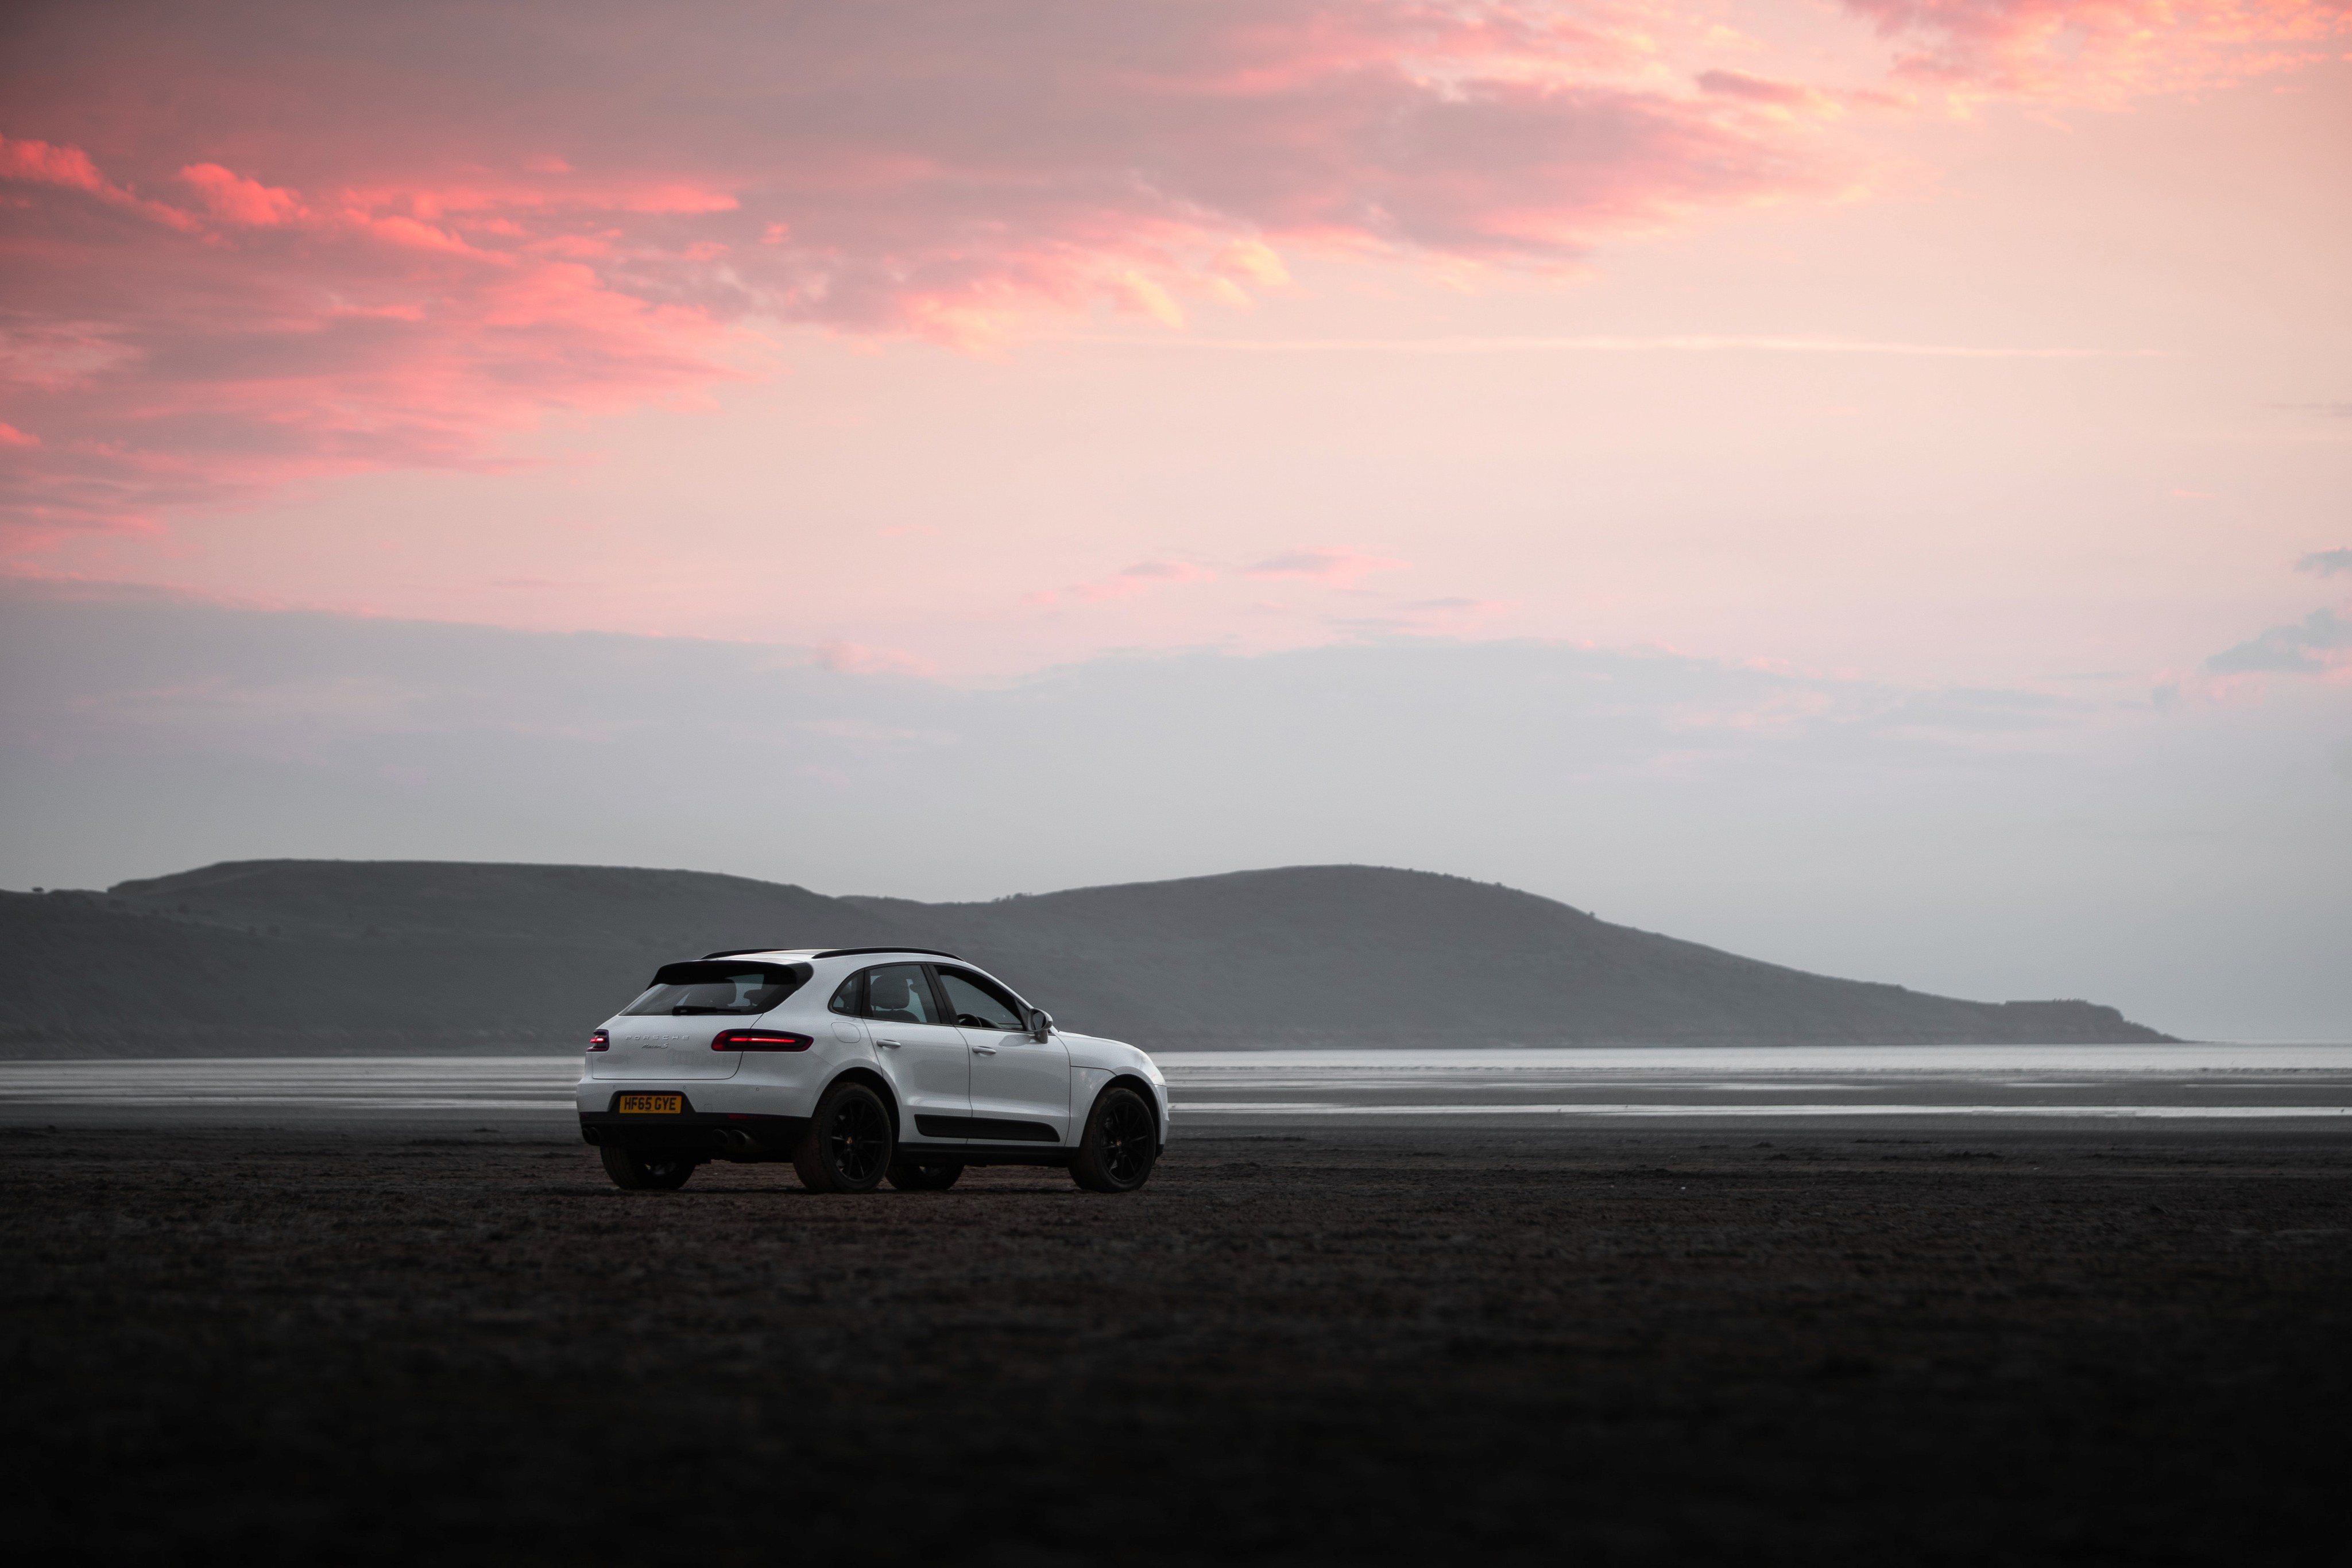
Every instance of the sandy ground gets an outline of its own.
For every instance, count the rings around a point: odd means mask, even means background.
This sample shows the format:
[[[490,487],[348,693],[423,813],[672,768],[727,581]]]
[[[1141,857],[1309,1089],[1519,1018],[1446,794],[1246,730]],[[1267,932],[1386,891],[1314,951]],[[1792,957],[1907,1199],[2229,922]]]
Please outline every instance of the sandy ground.
[[[1259,1128],[1185,1137],[1140,1195],[1085,1195],[1056,1172],[982,1171],[949,1194],[811,1197],[780,1166],[708,1166],[679,1194],[620,1194],[580,1145],[541,1130],[1,1128],[11,1536],[38,1562],[775,1563],[803,1558],[1013,1564],[1273,1562],[2340,1562],[2352,1374],[2352,1136],[2291,1129],[1885,1132]]]

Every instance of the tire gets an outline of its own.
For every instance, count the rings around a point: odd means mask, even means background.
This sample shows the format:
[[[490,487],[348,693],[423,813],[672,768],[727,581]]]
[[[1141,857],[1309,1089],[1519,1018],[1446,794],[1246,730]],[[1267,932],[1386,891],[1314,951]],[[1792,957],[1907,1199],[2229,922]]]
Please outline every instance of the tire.
[[[625,1190],[674,1190],[683,1186],[692,1175],[698,1162],[682,1153],[641,1152],[604,1145],[599,1148],[604,1168],[616,1186]]]
[[[835,1083],[819,1102],[806,1134],[793,1154],[793,1162],[803,1186],[812,1192],[867,1193],[878,1186],[891,1165],[895,1140],[890,1113],[879,1095],[861,1082],[850,1082]]]
[[[1087,1119],[1070,1173],[1081,1187],[1098,1192],[1120,1193],[1137,1190],[1148,1180],[1158,1153],[1158,1121],[1151,1104],[1133,1091],[1115,1084],[1099,1095]]]
[[[918,1162],[900,1160],[890,1166],[887,1178],[893,1187],[904,1191],[934,1191],[944,1190],[953,1186],[963,1172],[964,1166],[961,1162],[942,1161]]]

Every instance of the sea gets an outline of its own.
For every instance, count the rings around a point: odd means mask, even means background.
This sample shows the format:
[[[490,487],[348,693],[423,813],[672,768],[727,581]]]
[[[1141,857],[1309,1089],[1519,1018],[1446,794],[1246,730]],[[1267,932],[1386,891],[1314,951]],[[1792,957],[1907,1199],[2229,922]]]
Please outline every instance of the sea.
[[[2205,1124],[2352,1124],[2352,1043],[1936,1046],[1804,1045],[1608,1048],[1166,1051],[1154,1057],[1169,1082],[1175,1136],[1191,1130],[1376,1124],[1568,1126],[1609,1123],[1840,1125]],[[504,1055],[0,1061],[0,1124],[207,1124],[216,1125],[404,1122],[565,1126],[573,1113],[577,1056]]]

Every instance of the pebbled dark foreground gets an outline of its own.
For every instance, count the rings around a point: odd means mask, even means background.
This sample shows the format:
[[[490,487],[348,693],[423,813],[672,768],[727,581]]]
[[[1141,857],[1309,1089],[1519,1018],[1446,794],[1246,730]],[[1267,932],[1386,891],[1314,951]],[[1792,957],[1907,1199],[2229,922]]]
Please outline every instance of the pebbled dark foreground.
[[[772,1167],[707,1166],[680,1194],[620,1194],[580,1145],[498,1136],[0,1131],[12,1537],[38,1562],[773,1563],[796,1560],[1004,1562],[2328,1562],[2336,1549],[2352,1341],[2352,1139],[2289,1132],[1826,1136],[1349,1130],[1344,1135],[1188,1137],[1133,1198],[1085,1195],[1056,1173],[978,1171],[950,1193],[813,1198]]]

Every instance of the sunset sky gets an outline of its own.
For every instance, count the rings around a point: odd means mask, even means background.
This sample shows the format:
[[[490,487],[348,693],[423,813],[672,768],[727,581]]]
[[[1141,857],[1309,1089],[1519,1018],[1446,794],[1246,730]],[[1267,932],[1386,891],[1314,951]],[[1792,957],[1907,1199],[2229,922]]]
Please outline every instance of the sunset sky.
[[[0,883],[93,885],[230,857],[389,855],[694,865],[845,891],[950,898],[1324,859],[1415,865],[1523,885],[1616,918],[1802,967],[1990,998],[2087,994],[2180,1033],[2352,1038],[2352,0],[1783,0],[1749,4],[1066,3],[341,5],[16,5],[0,18]]]

